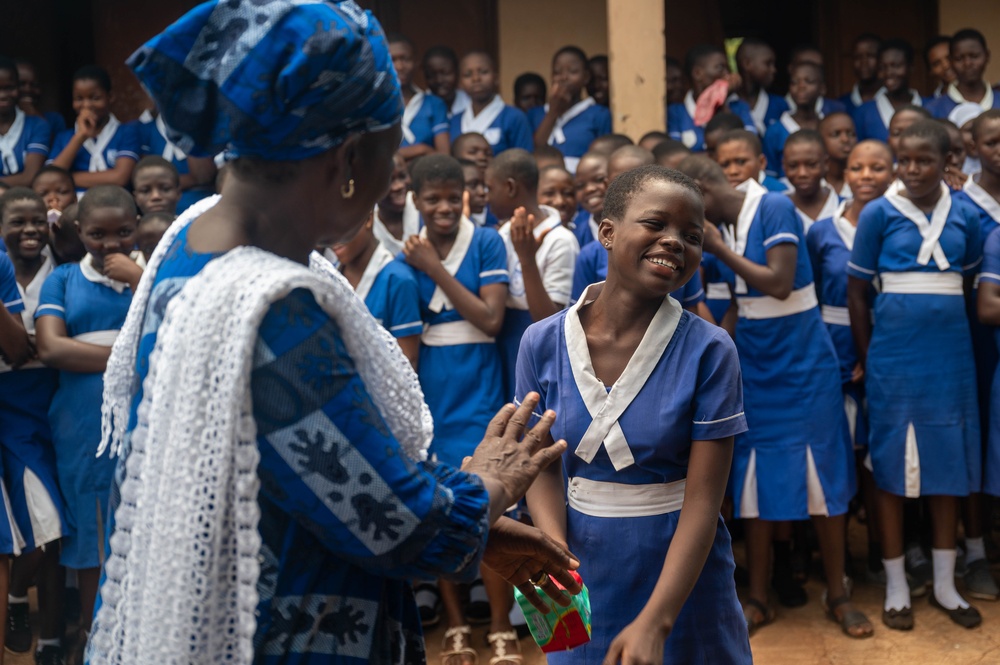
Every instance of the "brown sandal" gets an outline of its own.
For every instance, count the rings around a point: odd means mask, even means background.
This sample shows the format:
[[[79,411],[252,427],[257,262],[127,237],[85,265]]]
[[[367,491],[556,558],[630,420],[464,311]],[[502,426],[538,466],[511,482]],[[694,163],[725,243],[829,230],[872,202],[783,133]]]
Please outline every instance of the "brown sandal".
[[[774,609],[759,601],[753,598],[748,598],[743,604],[743,613],[747,624],[748,634],[752,636],[758,629],[772,622],[776,617]],[[763,618],[756,620],[749,615],[747,609],[753,609]]]
[[[471,638],[471,628],[466,625],[448,628],[445,632],[442,644],[442,649],[440,656],[442,665],[449,665],[449,659],[456,656],[462,659],[463,662],[467,660],[473,665],[477,665],[478,661],[478,653],[470,646]]]
[[[520,646],[516,631],[512,631],[489,633],[486,638],[493,650],[494,656],[489,660],[489,665],[497,665],[500,663],[508,663],[511,665],[521,665],[523,658],[520,651]],[[513,643],[516,649],[516,653],[507,653],[506,643]]]
[[[836,612],[838,608],[850,602],[850,596],[846,594],[830,602],[824,602],[824,609],[828,618],[840,626],[845,635],[854,639],[862,639],[874,636],[874,628],[865,614],[858,610],[853,608],[845,611],[842,617],[838,618]],[[860,628],[867,625],[867,631],[860,633],[852,633],[852,629]]]

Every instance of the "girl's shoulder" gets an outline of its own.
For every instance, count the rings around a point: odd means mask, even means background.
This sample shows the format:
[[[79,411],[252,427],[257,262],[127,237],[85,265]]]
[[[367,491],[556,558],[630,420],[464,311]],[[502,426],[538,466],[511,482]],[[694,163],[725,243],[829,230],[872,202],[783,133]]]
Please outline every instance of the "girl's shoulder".
[[[565,319],[570,309],[566,308],[546,318],[531,324],[526,330],[522,338],[521,345],[529,352],[545,358],[555,358],[558,346],[563,344],[564,337],[562,333],[565,323]]]

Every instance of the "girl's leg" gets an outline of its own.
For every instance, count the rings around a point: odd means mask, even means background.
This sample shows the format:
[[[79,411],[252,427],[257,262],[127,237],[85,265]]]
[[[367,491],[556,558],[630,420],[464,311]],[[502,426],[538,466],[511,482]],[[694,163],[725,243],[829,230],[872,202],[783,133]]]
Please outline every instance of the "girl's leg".
[[[985,495],[981,493],[973,493],[962,501],[964,531],[965,535],[965,572],[963,578],[967,594],[972,597],[987,600],[997,600],[1000,591],[992,575],[986,558],[984,518],[987,502]]]
[[[80,628],[85,631],[89,635],[99,583],[101,567],[93,567],[95,568],[77,569],[79,589],[81,598],[81,615],[79,621]]]
[[[954,577],[959,499],[951,496],[930,496],[928,502],[932,518],[932,556],[934,571],[934,599],[946,609],[951,610],[962,607],[968,607],[968,603],[960,596],[955,586]]]
[[[491,646],[497,656],[503,655],[516,656],[521,653],[516,634],[509,617],[513,604],[513,588],[508,582],[491,570],[483,566],[481,570],[482,581],[489,601],[491,617],[488,640],[492,637]],[[518,657],[504,662],[520,662]]]
[[[44,554],[40,547],[32,551],[15,557],[10,566],[10,579],[8,601],[8,622],[6,627],[5,644],[6,648],[15,653],[24,653],[30,650],[32,641],[32,633],[29,621],[30,610],[29,605],[28,592],[31,581],[34,577]]]
[[[792,522],[787,521],[773,522],[773,560],[771,581],[780,603],[787,607],[798,607],[804,605],[808,599],[806,592],[795,578],[792,551],[792,543],[793,527]]]
[[[832,616],[849,636],[858,638],[870,636],[874,630],[870,622],[847,599],[847,590],[844,585],[845,575],[845,536],[846,514],[830,517],[815,516],[812,518],[821,552],[827,585],[827,603]]]
[[[749,574],[749,598],[767,606],[771,558],[771,547],[776,523],[759,519],[743,519],[745,533],[747,566]]]
[[[883,562],[886,573],[886,593],[883,611],[910,609],[911,605],[910,593],[905,571],[903,537],[903,514],[904,498],[879,489],[877,493],[878,499],[878,512],[884,558]]]
[[[48,645],[60,646],[62,641],[63,623],[63,599],[65,588],[65,571],[59,564],[59,541],[47,544],[35,576],[37,589],[40,619],[39,632],[39,648]]]
[[[457,654],[442,660],[443,665],[466,665],[473,662],[471,656],[460,656],[461,649],[472,649],[470,642],[470,634],[466,632],[467,628],[458,587],[455,583],[439,578],[438,585],[448,627],[443,648],[444,652],[452,652]],[[461,630],[461,633],[449,632],[453,629]]]
[[[877,491],[872,472],[862,463],[858,463],[858,470],[862,499],[867,515],[866,525],[868,540],[867,571],[870,577],[877,576],[883,572],[882,560],[883,554],[879,521]]]
[[[0,598],[9,593],[10,570],[9,565],[10,557],[7,555],[0,555]],[[7,623],[7,603],[0,603],[0,630],[5,632]],[[4,659],[4,650],[0,648],[0,665],[3,665]]]

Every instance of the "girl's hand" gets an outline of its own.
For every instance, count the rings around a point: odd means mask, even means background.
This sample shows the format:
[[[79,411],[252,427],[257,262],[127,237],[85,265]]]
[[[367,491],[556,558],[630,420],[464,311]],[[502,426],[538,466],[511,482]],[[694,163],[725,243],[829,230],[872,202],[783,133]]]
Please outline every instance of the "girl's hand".
[[[522,263],[529,260],[533,261],[536,253],[548,231],[543,232],[540,237],[536,239],[533,232],[535,224],[535,219],[533,215],[529,215],[524,207],[520,207],[515,210],[510,222],[511,228],[511,242],[518,256]]]
[[[572,105],[572,97],[569,91],[563,83],[555,81],[551,89],[549,103],[550,111],[555,113],[559,116],[563,115]]]
[[[428,240],[417,235],[412,235],[405,242],[403,248],[404,257],[410,266],[429,275],[435,267],[441,267],[442,263],[436,249],[433,246]]]
[[[946,185],[951,189],[955,191],[961,191],[968,177],[965,173],[961,171],[960,167],[949,165],[944,170],[944,174],[943,179]]]
[[[97,127],[98,121],[95,113],[87,109],[82,109],[78,115],[75,127],[75,132],[88,138],[95,138],[99,134]]]
[[[731,94],[738,93],[742,86],[742,81],[741,77],[738,73],[732,72],[726,76],[729,87],[729,91]]]
[[[104,275],[114,280],[131,284],[137,284],[144,270],[136,264],[130,257],[124,254],[112,254],[104,258]]]
[[[864,365],[859,361],[855,366],[852,371],[851,378],[851,383],[860,383],[863,381],[865,374],[865,370]]]
[[[705,220],[703,230],[703,250],[718,255],[723,249],[728,248],[718,227],[712,222]]]
[[[659,665],[663,663],[664,644],[671,630],[658,622],[647,621],[641,612],[632,623],[627,626],[615,637],[603,661],[603,665]]]

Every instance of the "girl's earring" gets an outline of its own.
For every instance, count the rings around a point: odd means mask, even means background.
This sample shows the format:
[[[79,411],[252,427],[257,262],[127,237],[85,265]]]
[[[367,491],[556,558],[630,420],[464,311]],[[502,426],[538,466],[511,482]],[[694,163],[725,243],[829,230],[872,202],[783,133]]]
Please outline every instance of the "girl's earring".
[[[355,192],[355,182],[353,178],[351,178],[347,185],[343,185],[341,188],[341,192],[342,198],[347,199],[352,198]]]

